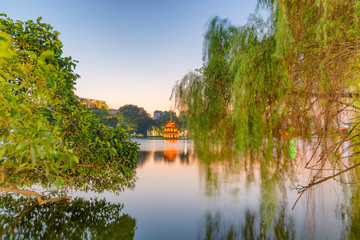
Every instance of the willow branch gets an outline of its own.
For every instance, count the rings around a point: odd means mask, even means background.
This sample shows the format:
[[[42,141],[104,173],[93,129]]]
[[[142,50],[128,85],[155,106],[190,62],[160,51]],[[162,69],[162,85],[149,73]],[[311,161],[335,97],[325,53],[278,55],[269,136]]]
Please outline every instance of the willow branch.
[[[297,192],[301,194],[300,195],[297,199],[292,208],[293,211],[297,203],[305,191],[316,185],[317,185],[326,181],[334,178],[357,167],[360,166],[360,163],[358,163],[354,165],[353,166],[346,169],[342,171],[338,172],[338,173],[328,177],[326,177],[318,181],[316,181],[312,180],[307,186],[302,188],[302,189]]]

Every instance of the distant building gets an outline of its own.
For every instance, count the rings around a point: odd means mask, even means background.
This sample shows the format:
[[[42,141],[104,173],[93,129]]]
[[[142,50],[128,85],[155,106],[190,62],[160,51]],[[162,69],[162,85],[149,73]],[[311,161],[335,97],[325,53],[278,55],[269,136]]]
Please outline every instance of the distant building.
[[[94,108],[109,109],[109,108],[106,103],[106,101],[93,99],[83,98],[79,98],[79,100],[82,104],[86,105],[90,108]]]
[[[160,117],[165,114],[165,112],[157,110],[155,111],[154,112],[154,118],[156,119]]]
[[[118,113],[118,109],[108,109],[108,112],[112,115],[117,114]]]

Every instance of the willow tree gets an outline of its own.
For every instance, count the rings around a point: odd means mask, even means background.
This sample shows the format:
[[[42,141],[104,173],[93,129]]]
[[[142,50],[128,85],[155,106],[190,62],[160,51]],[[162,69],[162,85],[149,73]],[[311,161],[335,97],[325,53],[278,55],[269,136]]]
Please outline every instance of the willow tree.
[[[202,69],[189,73],[180,81],[176,85],[173,90],[173,96],[179,109],[188,111],[190,127],[198,141],[205,145],[209,143],[224,145],[236,145],[237,149],[244,152],[250,149],[259,149],[264,143],[263,139],[268,135],[270,140],[274,130],[279,130],[280,117],[287,111],[279,104],[286,93],[286,78],[281,75],[284,68],[280,68],[280,60],[274,57],[276,44],[273,30],[271,26],[256,15],[252,15],[247,25],[240,27],[233,26],[226,21],[216,17],[209,22],[204,42],[204,65]]]
[[[305,137],[313,142],[309,130],[315,132],[317,150],[321,152],[319,159],[311,158],[306,166],[321,169],[327,164],[331,164],[337,170],[334,175],[328,176],[324,179],[335,177],[339,173],[351,169],[353,165],[343,162],[342,154],[349,148],[343,145],[350,139],[354,150],[358,144],[359,107],[358,99],[359,55],[360,5],[359,1],[302,1],[280,0],[259,0],[259,7],[268,10],[269,18],[265,19],[255,14],[251,15],[247,24],[239,27],[233,26],[226,21],[216,17],[209,22],[204,42],[205,53],[203,71],[189,73],[174,86],[173,95],[179,108],[187,110],[195,137],[203,142],[234,145],[239,152],[247,153],[249,149],[260,151],[267,157],[276,149],[278,158],[289,153],[290,138],[283,137],[286,131],[296,137]],[[303,190],[323,180],[319,171]],[[341,135],[338,130],[342,124],[354,123],[348,130],[347,134]]]
[[[216,144],[219,140],[226,145],[231,144],[234,130],[233,118],[231,114],[232,104],[232,92],[231,88],[234,77],[230,71],[231,49],[231,39],[238,30],[226,21],[216,17],[209,22],[209,30],[205,33],[204,48],[204,60],[207,64],[204,67],[193,72],[188,73],[182,80],[173,90],[173,95],[178,101],[177,107],[181,108],[182,111],[187,111],[189,115],[189,127],[196,133],[194,136],[200,144],[208,145],[210,143]]]
[[[49,24],[41,23],[41,16],[35,22],[31,20],[25,22],[19,21],[15,22],[2,13],[0,19],[0,169],[1,173],[0,186],[1,191],[22,193],[26,195],[35,195],[40,203],[44,203],[41,195],[35,192],[21,189],[36,184],[46,187],[54,187],[68,186],[80,189],[91,189],[97,191],[121,189],[125,186],[129,187],[133,185],[138,149],[138,145],[130,141],[121,129],[116,129],[99,124],[94,116],[79,102],[78,98],[74,93],[74,87],[78,76],[74,71],[77,62],[70,57],[62,57],[62,44],[59,38],[59,32],[55,31]]]
[[[313,2],[305,1],[294,2],[290,1],[281,1],[277,2],[267,2],[274,14],[275,35],[277,48],[276,52],[281,58],[287,69],[286,76],[290,83],[286,100],[286,104],[289,108],[289,117],[297,126],[300,131],[309,126],[316,130],[317,136],[316,148],[320,153],[319,158],[310,158],[305,166],[318,170],[307,185],[299,189],[301,193],[310,187],[324,181],[338,176],[342,173],[360,165],[354,157],[357,153],[359,133],[358,126],[360,122],[359,115],[358,94],[359,66],[359,56],[360,5],[359,1],[317,1]],[[344,124],[354,123],[343,136],[339,134],[339,128]],[[332,166],[334,171],[329,174],[322,171],[326,165]]]

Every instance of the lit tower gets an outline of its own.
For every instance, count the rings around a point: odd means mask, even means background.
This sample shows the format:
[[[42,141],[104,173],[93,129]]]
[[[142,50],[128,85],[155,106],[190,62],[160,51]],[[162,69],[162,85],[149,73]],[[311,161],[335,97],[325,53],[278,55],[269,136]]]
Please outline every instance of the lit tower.
[[[165,126],[164,134],[164,138],[167,139],[178,139],[178,131],[175,125],[175,122],[170,120]]]

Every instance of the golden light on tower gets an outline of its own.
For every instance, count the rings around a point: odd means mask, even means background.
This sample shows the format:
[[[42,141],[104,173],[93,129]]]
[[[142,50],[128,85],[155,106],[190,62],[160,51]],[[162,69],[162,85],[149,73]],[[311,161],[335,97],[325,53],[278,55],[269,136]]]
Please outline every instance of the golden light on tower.
[[[178,129],[176,127],[175,122],[170,120],[165,126],[164,134],[164,138],[167,139],[178,139],[179,135],[178,133]]]

